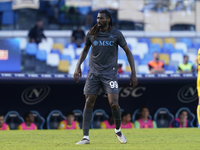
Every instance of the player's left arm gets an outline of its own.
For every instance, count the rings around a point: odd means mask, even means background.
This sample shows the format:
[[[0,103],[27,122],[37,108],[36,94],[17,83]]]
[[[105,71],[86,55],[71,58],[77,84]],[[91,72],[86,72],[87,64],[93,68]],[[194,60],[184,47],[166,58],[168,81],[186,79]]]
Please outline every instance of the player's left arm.
[[[131,73],[130,84],[130,86],[131,84],[134,89],[136,87],[138,83],[136,75],[135,65],[134,60],[132,53],[129,48],[127,44],[124,46],[123,47],[124,52],[125,51],[127,58],[131,68]]]

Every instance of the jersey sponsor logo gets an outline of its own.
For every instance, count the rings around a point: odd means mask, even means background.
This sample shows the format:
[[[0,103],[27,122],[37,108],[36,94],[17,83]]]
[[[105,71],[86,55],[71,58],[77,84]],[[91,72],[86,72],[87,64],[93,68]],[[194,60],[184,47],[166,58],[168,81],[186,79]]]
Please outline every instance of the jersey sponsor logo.
[[[181,88],[178,92],[177,96],[180,102],[181,101],[183,103],[190,103],[198,99],[198,96],[196,86],[194,84],[190,84],[188,85],[187,85]]]
[[[95,46],[99,45],[97,46],[114,46],[114,41],[95,41],[97,40],[93,41],[93,45]]]
[[[94,40],[96,41],[93,41],[93,45],[96,46],[98,45],[98,41]]]
[[[45,99],[48,95],[50,91],[50,87],[48,86],[43,86],[39,85],[37,86],[33,86],[28,88],[24,90],[21,96],[23,102],[28,105],[33,105],[38,103]]]

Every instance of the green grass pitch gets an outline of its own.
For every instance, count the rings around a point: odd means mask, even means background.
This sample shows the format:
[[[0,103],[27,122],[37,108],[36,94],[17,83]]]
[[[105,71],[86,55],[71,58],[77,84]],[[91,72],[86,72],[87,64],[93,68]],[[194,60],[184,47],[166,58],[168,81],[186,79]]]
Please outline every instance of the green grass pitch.
[[[49,130],[27,131],[0,131],[0,150],[141,150],[200,150],[200,130],[196,128],[187,129],[122,129],[123,134],[127,137],[127,144],[120,144],[114,134],[114,130],[106,130],[96,129],[90,130],[90,143],[92,144],[86,145],[76,145],[75,143],[82,139],[82,130]]]

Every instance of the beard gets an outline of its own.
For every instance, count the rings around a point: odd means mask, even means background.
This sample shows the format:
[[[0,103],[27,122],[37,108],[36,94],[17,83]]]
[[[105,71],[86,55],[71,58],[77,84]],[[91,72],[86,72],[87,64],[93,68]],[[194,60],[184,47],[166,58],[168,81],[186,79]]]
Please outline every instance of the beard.
[[[101,25],[97,27],[101,29],[104,28],[107,24],[106,22],[105,24],[97,23]]]

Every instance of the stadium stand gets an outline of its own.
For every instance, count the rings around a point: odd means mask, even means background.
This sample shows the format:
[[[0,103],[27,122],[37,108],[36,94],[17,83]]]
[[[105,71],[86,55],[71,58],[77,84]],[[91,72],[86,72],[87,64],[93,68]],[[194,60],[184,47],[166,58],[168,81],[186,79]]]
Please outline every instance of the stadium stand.
[[[9,125],[10,129],[17,129],[18,125],[22,123],[23,121],[24,123],[24,120],[17,111],[9,111],[5,116],[5,122]]]
[[[159,109],[158,109],[154,115],[154,119],[157,124],[157,127],[160,128],[168,128],[171,122],[174,118],[174,117],[169,111],[167,108],[161,108]]]
[[[99,129],[100,127],[100,123],[103,121],[108,119],[109,118],[105,111],[101,109],[98,109],[94,111],[92,117],[91,124],[91,128],[94,129]]]

